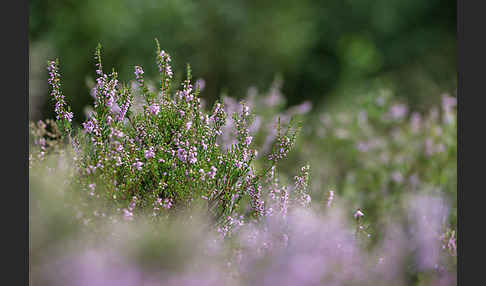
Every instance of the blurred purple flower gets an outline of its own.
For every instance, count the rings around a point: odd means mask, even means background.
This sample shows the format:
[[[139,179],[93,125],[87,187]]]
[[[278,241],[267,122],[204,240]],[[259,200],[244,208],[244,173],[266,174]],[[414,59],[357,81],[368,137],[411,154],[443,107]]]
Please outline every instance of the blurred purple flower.
[[[403,118],[407,115],[408,109],[408,107],[404,104],[395,104],[390,108],[390,112],[389,113],[392,118],[398,120]]]

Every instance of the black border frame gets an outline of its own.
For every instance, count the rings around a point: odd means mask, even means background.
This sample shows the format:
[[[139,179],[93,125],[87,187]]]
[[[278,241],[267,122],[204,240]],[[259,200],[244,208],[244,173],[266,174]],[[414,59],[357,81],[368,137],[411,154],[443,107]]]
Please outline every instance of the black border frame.
[[[484,1],[463,1],[457,0],[457,63],[458,85],[458,186],[457,194],[458,204],[458,262],[457,271],[458,285],[481,285],[484,278],[483,261],[484,239],[480,233],[485,224],[483,216],[484,200],[479,196],[483,193],[484,180],[483,162],[486,157],[486,141],[483,136],[485,111],[484,96],[481,96],[484,89],[486,60],[485,52],[486,46],[483,35],[486,25],[485,8]],[[469,138],[466,141],[466,133]]]

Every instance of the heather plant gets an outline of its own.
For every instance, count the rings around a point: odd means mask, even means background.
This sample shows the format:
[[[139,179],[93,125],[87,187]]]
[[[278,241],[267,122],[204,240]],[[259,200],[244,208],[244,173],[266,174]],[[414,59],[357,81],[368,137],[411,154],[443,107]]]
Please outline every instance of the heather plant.
[[[270,172],[275,170],[280,160],[284,159],[293,147],[298,129],[292,121],[287,122],[284,130],[277,121],[277,142],[264,165],[256,167],[253,163],[258,152],[252,145],[250,130],[253,118],[249,106],[243,101],[232,114],[235,141],[222,147],[218,142],[228,118],[223,102],[217,102],[211,111],[204,110],[199,97],[201,82],[193,86],[190,66],[188,66],[186,79],[176,91],[171,85],[172,73],[170,56],[157,44],[156,61],[160,75],[156,89],[144,77],[144,69],[138,65],[134,67],[135,80],[132,84],[120,83],[116,70],[106,73],[103,67],[101,55],[101,46],[97,47],[95,54],[97,80],[91,91],[94,103],[85,122],[74,132],[70,122],[73,116],[62,94],[58,60],[48,63],[52,98],[56,103],[57,118],[56,123],[62,138],[69,138],[76,173],[72,185],[79,186],[88,201],[103,202],[124,215],[125,219],[131,220],[138,215],[148,215],[156,219],[170,214],[175,211],[195,208],[205,208],[210,216],[222,227],[221,232],[228,228],[227,224],[234,216],[247,219],[259,218],[270,213],[270,202],[266,202],[268,196],[263,190]],[[287,192],[287,201],[290,197],[308,202],[310,197],[305,197],[305,189],[300,181],[295,193]],[[34,145],[41,146],[39,139],[33,141]]]

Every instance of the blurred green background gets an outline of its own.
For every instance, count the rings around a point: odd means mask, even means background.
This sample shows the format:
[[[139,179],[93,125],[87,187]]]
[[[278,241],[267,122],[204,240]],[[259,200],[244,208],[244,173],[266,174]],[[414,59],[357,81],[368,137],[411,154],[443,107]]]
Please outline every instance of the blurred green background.
[[[182,77],[186,63],[191,63],[194,77],[206,79],[206,87],[202,96],[211,103],[224,92],[233,97],[243,98],[251,85],[266,91],[277,74],[284,79],[283,91],[290,106],[309,99],[316,105],[325,105],[335,99],[349,99],[363,89],[378,85],[393,89],[398,96],[406,97],[412,108],[422,109],[435,102],[443,92],[456,92],[456,1],[420,0],[389,0],[263,1],[247,0],[243,1],[135,0],[74,1],[30,0],[29,4],[30,100],[30,119],[53,118],[53,106],[47,97],[47,82],[46,61],[56,57],[60,58],[64,92],[75,113],[75,119],[78,123],[82,120],[84,106],[91,104],[87,82],[95,76],[93,53],[97,43],[102,43],[104,50],[104,68],[109,71],[113,67],[119,72],[122,80],[133,79],[133,65],[142,65],[150,79],[156,75],[154,38],[158,38],[163,49],[171,54],[176,77]]]

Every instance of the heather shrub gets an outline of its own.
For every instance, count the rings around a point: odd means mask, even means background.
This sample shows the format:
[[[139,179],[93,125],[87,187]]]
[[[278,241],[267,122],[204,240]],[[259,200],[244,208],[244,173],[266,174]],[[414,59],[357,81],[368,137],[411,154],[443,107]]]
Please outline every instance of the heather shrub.
[[[170,56],[159,47],[157,42],[156,60],[160,74],[158,85],[161,89],[154,89],[152,84],[145,80],[143,68],[139,66],[134,67],[135,80],[132,84],[120,83],[116,72],[104,73],[101,58],[101,46],[97,47],[95,55],[97,80],[91,91],[94,102],[93,107],[88,112],[88,118],[75,133],[71,124],[73,115],[62,93],[58,61],[51,61],[48,65],[52,98],[56,103],[56,129],[60,131],[59,141],[69,141],[72,151],[72,161],[76,174],[72,183],[80,188],[88,200],[107,203],[116,211],[124,213],[126,219],[131,219],[137,214],[157,217],[170,214],[174,209],[204,208],[216,222],[223,223],[236,212],[241,218],[258,218],[272,211],[271,202],[266,202],[268,194],[262,191],[265,184],[269,184],[280,160],[285,158],[293,146],[298,128],[289,120],[283,130],[278,120],[275,125],[276,134],[274,147],[267,160],[257,168],[253,163],[258,153],[252,144],[253,136],[249,133],[253,118],[249,106],[243,102],[229,114],[225,111],[223,102],[217,102],[210,111],[203,110],[199,96],[201,83],[193,87],[190,67],[187,68],[187,78],[176,91],[171,85],[172,73]],[[303,200],[306,204],[310,199],[305,193],[304,181],[298,181],[295,192],[286,192],[286,200]],[[224,142],[224,148],[218,144],[219,139],[229,125],[236,139],[231,142]],[[33,144],[45,154],[43,142],[45,136],[34,129]],[[227,124],[229,115],[233,115],[231,125]],[[305,176],[308,172],[307,167],[302,170]],[[281,199],[270,194],[273,200]]]

